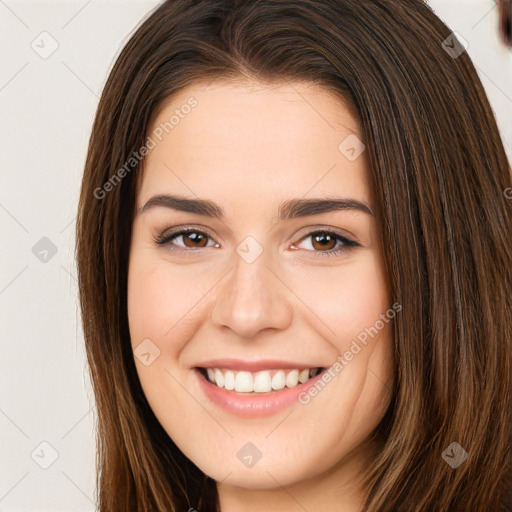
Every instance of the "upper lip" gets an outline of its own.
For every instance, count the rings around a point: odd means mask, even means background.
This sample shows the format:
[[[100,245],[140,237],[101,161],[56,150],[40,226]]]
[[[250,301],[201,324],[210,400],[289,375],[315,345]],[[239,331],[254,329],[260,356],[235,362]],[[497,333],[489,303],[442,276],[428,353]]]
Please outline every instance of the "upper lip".
[[[261,370],[280,369],[308,369],[321,367],[323,368],[326,366],[311,364],[306,364],[302,363],[271,359],[264,359],[250,361],[228,358],[218,359],[205,361],[197,364],[196,367],[201,368],[219,368],[235,370],[243,370],[252,372]]]

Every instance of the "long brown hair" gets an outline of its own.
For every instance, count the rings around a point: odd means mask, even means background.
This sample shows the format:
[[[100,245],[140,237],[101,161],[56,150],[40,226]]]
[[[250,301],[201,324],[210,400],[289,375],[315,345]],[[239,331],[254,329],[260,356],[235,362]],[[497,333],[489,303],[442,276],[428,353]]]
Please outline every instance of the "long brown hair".
[[[512,211],[511,171],[490,104],[468,54],[449,28],[421,0],[269,0],[168,0],[160,5],[141,23],[119,55],[104,87],[92,130],[80,196],[76,232],[76,251],[83,329],[98,414],[97,435],[97,499],[100,512],[185,511],[194,506],[202,512],[219,510],[216,486],[174,444],[152,413],[138,380],[130,343],[127,313],[127,271],[135,199],[145,160],[133,157],[146,144],[151,118],[172,95],[199,80],[246,77],[265,83],[304,81],[319,84],[353,104],[359,117],[376,204],[376,217],[382,238],[391,298],[404,308],[394,321],[394,350],[397,372],[393,399],[386,414],[372,436],[381,448],[366,478],[366,512],[478,512],[511,511],[510,483],[511,461]],[[446,450],[455,442],[469,454],[456,469],[447,463]]]

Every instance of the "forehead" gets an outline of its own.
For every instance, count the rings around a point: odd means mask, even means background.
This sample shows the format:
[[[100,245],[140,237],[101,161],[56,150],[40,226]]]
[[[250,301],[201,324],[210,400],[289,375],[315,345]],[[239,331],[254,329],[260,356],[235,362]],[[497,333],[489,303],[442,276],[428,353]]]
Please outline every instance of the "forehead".
[[[153,194],[171,192],[208,197],[215,195],[217,199],[228,203],[240,196],[282,198],[301,197],[309,193],[316,196],[334,194],[355,196],[367,202],[371,200],[364,151],[357,159],[347,158],[347,145],[362,148],[359,123],[351,108],[337,95],[317,85],[301,83],[264,84],[253,82],[216,82],[210,83],[198,83],[184,89],[168,100],[153,118],[149,133],[155,144],[146,159],[138,204]]]

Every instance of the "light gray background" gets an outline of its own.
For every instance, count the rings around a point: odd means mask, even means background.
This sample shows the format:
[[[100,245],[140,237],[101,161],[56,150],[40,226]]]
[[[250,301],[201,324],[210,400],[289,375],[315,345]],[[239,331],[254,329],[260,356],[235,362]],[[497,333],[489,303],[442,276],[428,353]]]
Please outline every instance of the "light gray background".
[[[73,254],[76,207],[90,129],[100,93],[116,56],[142,18],[157,5],[157,1],[96,0],[34,1],[0,0],[0,225],[2,242],[0,246],[0,512],[23,511],[94,511],[95,408],[85,361],[77,297],[76,271]],[[496,114],[508,156],[512,158],[512,54],[498,39],[498,13],[494,0],[431,0],[431,4],[439,16],[469,43],[468,52],[476,66]],[[53,44],[59,47],[48,56]]]

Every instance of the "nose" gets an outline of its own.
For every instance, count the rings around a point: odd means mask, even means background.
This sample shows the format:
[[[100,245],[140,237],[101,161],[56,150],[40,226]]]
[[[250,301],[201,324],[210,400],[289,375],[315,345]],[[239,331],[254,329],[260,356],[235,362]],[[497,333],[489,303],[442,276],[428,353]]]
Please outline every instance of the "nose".
[[[214,300],[211,318],[216,327],[229,328],[240,338],[253,339],[262,331],[268,329],[282,330],[287,328],[291,323],[293,312],[293,306],[290,302],[292,293],[282,281],[275,270],[269,266],[269,262],[264,252],[254,261],[249,263],[235,253],[234,258],[234,267],[222,281],[219,285],[218,293]]]

